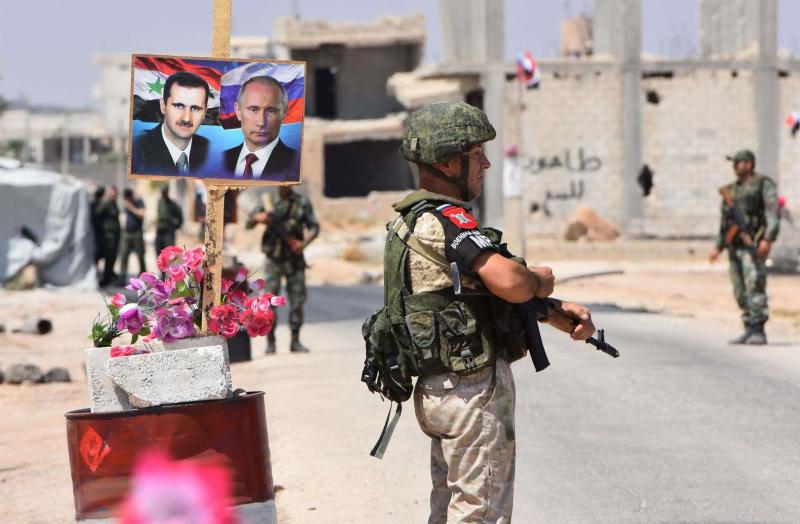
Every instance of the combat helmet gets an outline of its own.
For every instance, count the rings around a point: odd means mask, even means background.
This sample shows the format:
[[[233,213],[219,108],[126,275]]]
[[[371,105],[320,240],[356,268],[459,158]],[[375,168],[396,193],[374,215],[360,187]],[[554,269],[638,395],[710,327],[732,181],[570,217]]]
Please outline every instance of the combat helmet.
[[[467,188],[468,163],[465,157],[473,145],[493,140],[496,136],[496,132],[483,111],[464,102],[438,102],[429,104],[415,111],[408,117],[400,150],[400,154],[409,161],[424,165],[437,176],[459,186],[464,200],[469,200],[469,192]],[[437,169],[433,168],[432,164],[446,161],[458,155],[462,155],[462,173],[460,178],[447,177]]]

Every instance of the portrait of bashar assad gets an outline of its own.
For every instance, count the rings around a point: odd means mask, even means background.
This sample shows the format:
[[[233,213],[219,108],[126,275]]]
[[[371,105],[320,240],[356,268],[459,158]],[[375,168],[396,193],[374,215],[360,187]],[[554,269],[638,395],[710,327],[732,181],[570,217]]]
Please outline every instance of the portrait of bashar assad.
[[[282,123],[288,111],[288,99],[286,90],[280,82],[269,76],[254,76],[241,85],[235,105],[235,113],[241,125],[243,143],[224,152],[224,162],[226,170],[237,178],[279,181],[296,181],[299,176],[299,153],[287,146],[279,137]]]
[[[134,142],[132,150],[132,172],[137,173],[172,175],[188,175],[199,171],[205,162],[208,154],[208,140],[196,134],[205,117],[210,93],[208,83],[202,78],[194,73],[182,71],[169,76],[164,85],[160,106],[163,122],[140,136]]]

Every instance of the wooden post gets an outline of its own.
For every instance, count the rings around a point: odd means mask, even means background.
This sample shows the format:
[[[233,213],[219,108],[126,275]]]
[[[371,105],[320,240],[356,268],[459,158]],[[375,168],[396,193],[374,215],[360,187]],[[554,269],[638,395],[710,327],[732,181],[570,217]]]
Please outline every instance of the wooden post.
[[[204,273],[203,280],[202,305],[202,331],[208,335],[209,310],[220,301],[222,262],[222,250],[224,239],[224,197],[228,186],[218,185],[213,182],[206,182],[207,196],[205,231],[205,247],[206,255],[203,269]],[[212,27],[212,56],[216,58],[228,58],[230,54],[231,0],[213,0]]]

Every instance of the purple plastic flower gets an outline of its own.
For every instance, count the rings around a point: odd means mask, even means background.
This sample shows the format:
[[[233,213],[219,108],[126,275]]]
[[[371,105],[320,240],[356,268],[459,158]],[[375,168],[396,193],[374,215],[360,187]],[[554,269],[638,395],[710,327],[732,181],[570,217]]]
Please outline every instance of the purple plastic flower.
[[[119,318],[117,322],[117,330],[122,331],[126,330],[132,334],[138,334],[144,326],[145,318],[143,313],[137,304],[125,304],[119,311]]]
[[[158,338],[165,342],[171,342],[193,336],[195,328],[193,321],[192,312],[188,309],[179,305],[168,307],[159,307],[153,313],[150,320],[151,332]]]

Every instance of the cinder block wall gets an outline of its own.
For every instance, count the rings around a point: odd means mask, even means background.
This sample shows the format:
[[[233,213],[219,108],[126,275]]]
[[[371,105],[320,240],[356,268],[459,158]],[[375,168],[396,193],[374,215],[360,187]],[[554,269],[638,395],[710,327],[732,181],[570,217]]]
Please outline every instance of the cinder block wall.
[[[719,202],[718,187],[733,180],[732,166],[724,157],[741,148],[757,149],[757,117],[755,109],[755,75],[750,71],[738,71],[735,78],[730,70],[691,70],[675,72],[674,78],[651,78],[642,80],[643,98],[648,91],[654,91],[660,98],[660,104],[642,103],[642,160],[655,172],[653,192],[644,199],[644,220],[642,225],[645,232],[656,236],[689,235],[693,236],[714,234],[719,215]]]
[[[755,72],[746,70],[698,68],[673,71],[673,78],[655,77],[643,79],[641,92],[642,160],[655,172],[653,189],[649,197],[643,197],[643,217],[635,229],[657,237],[711,236],[715,234],[719,215],[718,187],[733,179],[732,167],[724,156],[741,148],[751,148],[758,154]],[[528,205],[538,206],[538,210],[527,214],[528,235],[559,235],[563,230],[565,221],[577,206],[587,206],[624,229],[622,210],[621,74],[613,71],[563,74],[558,79],[549,72],[544,73],[541,88],[522,93],[526,111],[519,112],[517,85],[511,80],[506,90],[506,143],[524,142],[521,153],[525,160],[525,196]],[[782,119],[791,111],[800,109],[800,75],[792,73],[780,78],[779,125],[779,173],[768,173],[779,185],[780,193],[788,198],[790,209],[797,215],[800,210],[800,136],[792,139]],[[646,93],[653,90],[661,100],[657,105],[647,102]],[[582,150],[584,158],[583,169],[578,160]],[[524,139],[520,141],[520,123]],[[493,172],[500,177],[500,168]]]
[[[526,90],[523,95],[526,108],[521,114],[515,110],[510,111],[505,120],[507,126],[515,126],[514,119],[523,118],[521,152],[525,162],[524,176],[525,198],[529,212],[532,205],[539,210],[528,214],[528,233],[551,234],[561,232],[565,221],[577,206],[583,205],[591,207],[603,216],[618,224],[622,219],[622,207],[621,76],[615,73],[565,74],[558,78],[547,72],[539,90]],[[516,101],[518,88],[511,83],[507,92],[508,101]]]

